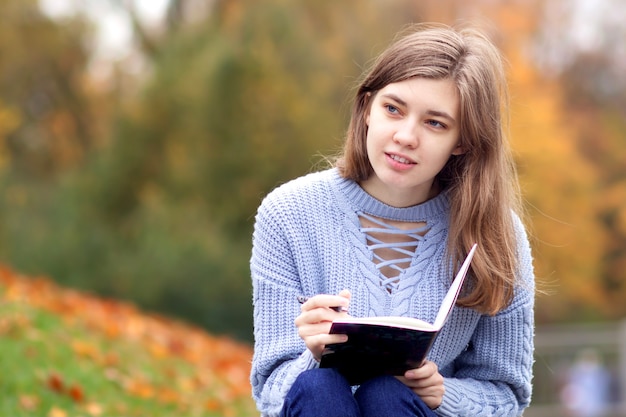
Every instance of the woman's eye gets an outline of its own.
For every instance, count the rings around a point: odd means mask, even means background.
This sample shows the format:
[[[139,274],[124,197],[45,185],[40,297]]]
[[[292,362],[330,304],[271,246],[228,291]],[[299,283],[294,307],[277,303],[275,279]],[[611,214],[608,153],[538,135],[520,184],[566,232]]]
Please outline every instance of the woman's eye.
[[[400,112],[399,111],[398,108],[392,105],[388,104],[384,106],[388,112],[392,114],[396,114]]]
[[[446,125],[436,120],[428,120],[427,123],[432,126],[438,128],[446,128]]]

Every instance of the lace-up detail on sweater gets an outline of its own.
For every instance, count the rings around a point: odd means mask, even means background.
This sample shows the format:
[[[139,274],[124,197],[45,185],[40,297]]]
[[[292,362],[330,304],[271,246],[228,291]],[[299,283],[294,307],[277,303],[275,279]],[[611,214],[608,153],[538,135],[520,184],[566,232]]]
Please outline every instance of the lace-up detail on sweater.
[[[420,224],[416,227],[406,230],[365,213],[359,213],[361,224],[360,231],[366,235],[368,248],[371,252],[376,267],[384,278],[381,279],[380,285],[390,293],[397,289],[399,282],[399,277],[410,265],[420,242],[424,239],[424,235],[428,232],[429,228],[426,223]]]

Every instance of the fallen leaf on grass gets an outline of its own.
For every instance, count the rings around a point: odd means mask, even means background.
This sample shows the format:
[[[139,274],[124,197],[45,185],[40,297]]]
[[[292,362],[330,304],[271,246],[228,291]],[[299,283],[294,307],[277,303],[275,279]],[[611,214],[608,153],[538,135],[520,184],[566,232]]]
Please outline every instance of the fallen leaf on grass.
[[[157,398],[159,402],[164,403],[168,403],[175,404],[181,402],[181,395],[176,391],[170,388],[165,387],[159,389],[157,394]]]
[[[92,402],[85,405],[85,410],[90,416],[95,417],[102,415],[103,410],[101,405],[97,403],[93,402]]]
[[[215,411],[219,410],[221,406],[221,402],[215,399],[210,399],[206,401],[205,406],[205,407],[207,411]]]
[[[48,377],[46,383],[49,388],[54,391],[58,393],[62,393],[64,390],[64,383],[60,375],[56,373],[52,372]]]
[[[33,395],[21,395],[19,398],[20,407],[26,411],[32,411],[36,409],[39,403],[39,398]]]
[[[134,396],[146,399],[147,398],[151,398],[155,396],[155,388],[149,383],[145,381],[141,381],[136,379],[128,379],[124,385],[126,392]]]
[[[99,351],[97,347],[93,344],[79,340],[74,340],[71,342],[71,346],[74,352],[79,355],[87,358],[96,359],[101,356]]]
[[[67,417],[67,412],[64,410],[60,408],[56,407],[52,407],[49,412],[47,416],[48,417]]]
[[[59,394],[64,395],[68,395],[75,402],[79,403],[84,401],[85,397],[84,392],[81,386],[75,383],[70,386],[66,388],[66,385],[62,377],[56,372],[53,372],[48,375],[46,382],[46,385],[53,391]]]
[[[68,391],[68,395],[76,402],[79,403],[84,401],[84,393],[82,388],[79,385],[73,384]]]

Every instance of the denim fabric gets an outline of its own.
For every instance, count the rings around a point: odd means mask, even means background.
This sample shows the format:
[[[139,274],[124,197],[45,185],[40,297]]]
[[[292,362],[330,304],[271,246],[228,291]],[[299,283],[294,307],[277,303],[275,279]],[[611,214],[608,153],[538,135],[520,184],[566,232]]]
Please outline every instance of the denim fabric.
[[[306,371],[300,374],[286,396],[280,417],[414,417],[436,417],[435,413],[426,406],[424,402],[407,387],[395,378],[390,376],[377,377],[367,381],[361,385],[353,395],[352,389],[343,376],[334,369],[314,369]]]

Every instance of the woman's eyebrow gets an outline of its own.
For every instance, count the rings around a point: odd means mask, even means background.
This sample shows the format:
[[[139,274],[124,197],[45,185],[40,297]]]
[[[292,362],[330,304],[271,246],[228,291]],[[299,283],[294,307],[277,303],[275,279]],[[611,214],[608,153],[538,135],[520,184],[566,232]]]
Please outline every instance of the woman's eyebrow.
[[[386,93],[388,94],[384,94],[381,96],[395,101],[399,104],[406,107],[407,105],[407,103],[399,97],[397,95],[390,93]]]

